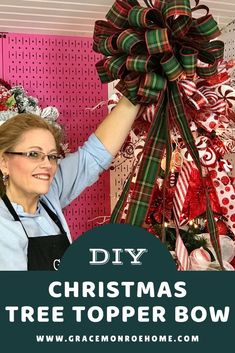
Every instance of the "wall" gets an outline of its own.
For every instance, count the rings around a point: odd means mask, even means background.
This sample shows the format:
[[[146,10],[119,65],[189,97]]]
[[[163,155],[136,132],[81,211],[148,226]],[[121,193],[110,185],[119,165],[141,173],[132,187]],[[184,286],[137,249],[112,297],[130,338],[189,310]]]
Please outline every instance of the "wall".
[[[235,35],[234,37],[235,31],[235,20],[228,24],[222,31],[222,35],[217,39],[223,40],[225,44],[225,59],[230,59],[235,58]]]

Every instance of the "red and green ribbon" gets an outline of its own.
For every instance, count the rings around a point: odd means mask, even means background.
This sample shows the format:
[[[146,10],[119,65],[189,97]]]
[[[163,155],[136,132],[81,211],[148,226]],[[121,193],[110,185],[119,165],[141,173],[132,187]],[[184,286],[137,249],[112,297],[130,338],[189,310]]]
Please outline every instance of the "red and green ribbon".
[[[147,7],[143,7],[135,0],[116,0],[106,16],[107,21],[98,20],[95,25],[93,49],[105,56],[95,66],[102,82],[107,83],[117,79],[119,80],[116,88],[134,104],[156,104],[158,108],[150,129],[145,146],[142,160],[130,202],[126,219],[127,223],[140,226],[144,225],[153,193],[154,185],[158,176],[164,151],[167,150],[167,160],[170,160],[171,151],[168,147],[170,143],[169,127],[175,126],[180,132],[183,140],[197,167],[201,173],[201,166],[199,157],[189,125],[179,87],[180,79],[192,80],[196,76],[206,79],[210,78],[217,73],[218,62],[223,59],[224,43],[218,40],[214,40],[220,33],[216,22],[209,13],[209,9],[201,4],[196,0],[195,7],[191,8],[189,0],[168,1],[168,0],[144,1]],[[218,259],[222,267],[220,248],[217,239],[217,232],[209,200],[208,198],[207,206],[208,226]],[[120,222],[121,216],[129,191],[129,184],[128,182],[113,212],[111,222]],[[198,10],[205,10],[205,15],[197,19],[192,16]]]

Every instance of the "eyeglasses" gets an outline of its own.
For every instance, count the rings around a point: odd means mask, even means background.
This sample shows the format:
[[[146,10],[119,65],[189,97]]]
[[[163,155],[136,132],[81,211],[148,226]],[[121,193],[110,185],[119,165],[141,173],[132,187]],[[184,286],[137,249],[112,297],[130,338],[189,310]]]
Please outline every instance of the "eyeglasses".
[[[49,161],[52,165],[56,165],[58,164],[61,157],[60,155],[52,153],[53,154],[48,154],[48,155],[42,152],[38,151],[20,152],[8,151],[4,152],[7,154],[23,156],[33,161],[38,162],[44,161],[46,157],[47,157]]]

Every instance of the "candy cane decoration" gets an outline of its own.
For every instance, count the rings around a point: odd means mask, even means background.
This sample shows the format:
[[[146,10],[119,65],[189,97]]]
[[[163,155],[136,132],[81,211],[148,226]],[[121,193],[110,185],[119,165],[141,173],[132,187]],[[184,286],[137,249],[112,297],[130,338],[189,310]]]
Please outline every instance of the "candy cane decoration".
[[[177,257],[178,263],[178,270],[182,271],[186,271],[188,270],[190,266],[190,262],[188,252],[182,239],[180,235],[178,227],[176,227],[176,239],[175,252]]]
[[[175,195],[173,201],[173,212],[175,220],[176,223],[178,227],[183,224],[187,223],[187,219],[181,219],[182,217],[182,211],[184,204],[184,203],[188,189],[189,182],[193,164],[193,162],[184,161],[184,163],[178,178],[176,186]]]

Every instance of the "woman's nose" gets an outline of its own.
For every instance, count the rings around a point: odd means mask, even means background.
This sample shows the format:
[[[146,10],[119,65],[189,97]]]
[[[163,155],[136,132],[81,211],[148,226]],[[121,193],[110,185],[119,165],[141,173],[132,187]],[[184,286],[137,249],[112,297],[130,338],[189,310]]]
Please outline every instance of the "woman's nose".
[[[52,166],[52,164],[49,160],[48,156],[46,154],[40,162],[40,166],[47,167],[47,168],[51,168]]]

